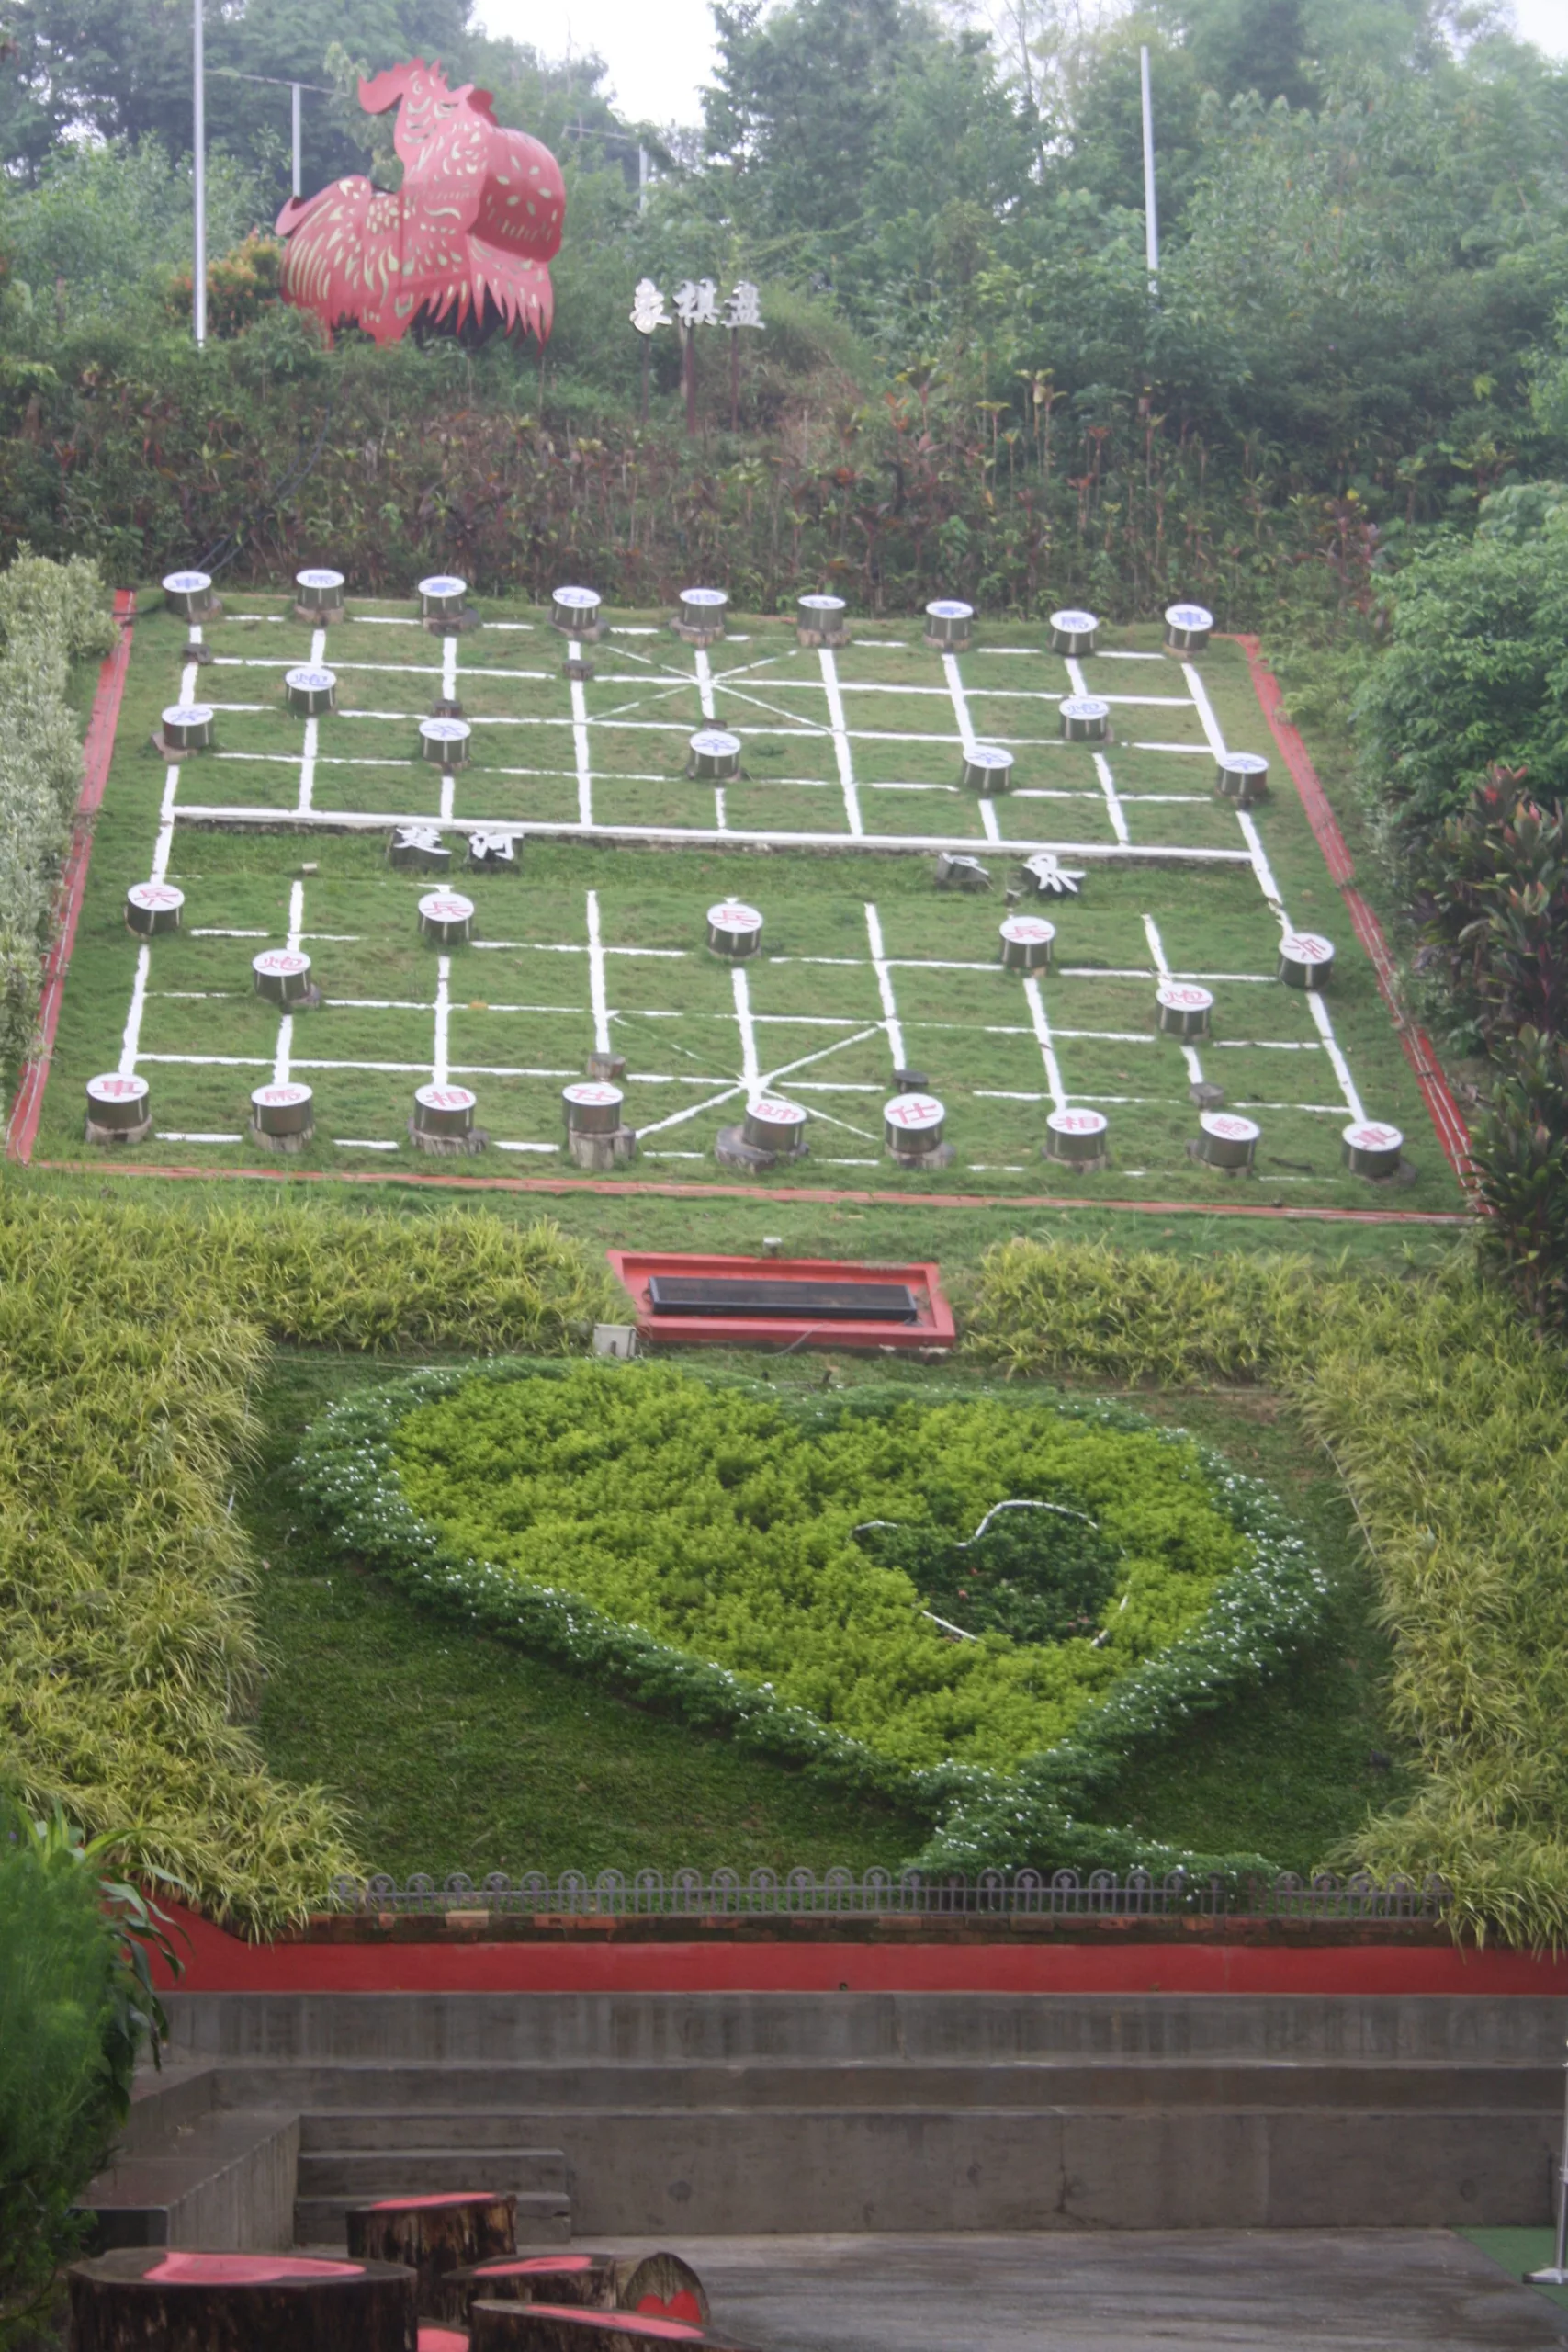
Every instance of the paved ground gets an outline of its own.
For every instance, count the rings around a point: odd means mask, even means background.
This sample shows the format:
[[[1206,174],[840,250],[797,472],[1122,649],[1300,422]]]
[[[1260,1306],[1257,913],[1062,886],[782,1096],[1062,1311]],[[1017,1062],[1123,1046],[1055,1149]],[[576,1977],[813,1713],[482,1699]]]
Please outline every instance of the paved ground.
[[[1148,2352],[1169,2346],[1378,2352],[1420,2346],[1423,2352],[1557,2352],[1568,2340],[1568,2313],[1517,2282],[1472,2245],[1449,2232],[1305,2232],[1055,2233],[1042,2235],[838,2236],[682,2240],[679,2248],[699,2269],[711,2294],[715,2329],[760,2352]]]

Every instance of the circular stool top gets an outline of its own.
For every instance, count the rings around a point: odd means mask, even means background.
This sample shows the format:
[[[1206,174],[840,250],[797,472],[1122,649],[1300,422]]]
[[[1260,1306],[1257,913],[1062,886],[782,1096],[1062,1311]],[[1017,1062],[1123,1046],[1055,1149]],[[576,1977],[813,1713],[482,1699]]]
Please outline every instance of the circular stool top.
[[[467,721],[447,717],[423,718],[419,723],[419,731],[423,739],[428,741],[456,743],[468,741],[472,730]]]
[[[1000,937],[1010,944],[1025,945],[1049,944],[1056,936],[1055,925],[1043,918],[1026,915],[1013,915],[1005,919],[998,927]]]
[[[1261,1129],[1257,1123],[1236,1113],[1223,1111],[1201,1113],[1199,1125],[1202,1132],[1217,1140],[1238,1144],[1256,1144],[1261,1137]]]
[[[768,1125],[782,1126],[797,1125],[805,1121],[807,1114],[804,1108],[784,1098],[770,1094],[763,1094],[748,1102],[747,1118]]]
[[[424,895],[418,900],[418,912],[422,918],[433,922],[447,923],[471,920],[475,911],[474,902],[463,894],[448,892],[436,892]]]
[[[619,1106],[624,1101],[624,1090],[605,1081],[586,1080],[569,1084],[562,1089],[563,1098],[567,1102],[590,1108],[606,1108]]]
[[[187,728],[211,724],[215,714],[212,707],[197,704],[171,706],[163,710],[162,718],[164,725]]]
[[[289,1080],[271,1082],[258,1087],[252,1091],[250,1101],[257,1107],[285,1108],[299,1107],[312,1101],[312,1087],[301,1082]]]
[[[1108,1131],[1109,1122],[1105,1115],[1091,1109],[1066,1108],[1053,1111],[1047,1115],[1046,1125],[1054,1132],[1060,1135],[1098,1136]]]
[[[1064,634],[1081,635],[1093,633],[1100,626],[1098,616],[1086,611],[1068,609],[1053,613],[1050,616],[1050,628]]]
[[[1213,1007],[1214,998],[1211,991],[1196,984],[1174,981],[1161,982],[1156,990],[1156,1003],[1161,1008],[1190,1012],[1209,1011]]]
[[[264,950],[252,959],[254,971],[281,977],[297,975],[310,969],[310,957],[301,951],[284,948]]]
[[[1063,698],[1059,706],[1061,716],[1065,718],[1076,720],[1096,720],[1109,718],[1110,706],[1104,699],[1094,696],[1070,696]]]
[[[423,1108],[441,1112],[457,1112],[475,1108],[478,1096],[471,1091],[459,1085],[426,1083],[415,1089],[415,1102]],[[400,2210],[408,2203],[427,2204],[440,2202],[460,2203],[480,2201],[468,2193],[455,2193],[446,2198],[400,2199],[382,2200],[371,2210]]]
[[[342,571],[325,568],[309,568],[296,573],[296,584],[308,589],[325,590],[343,587],[345,583]]]
[[[465,594],[468,589],[467,581],[456,576],[435,575],[420,580],[417,592],[421,595],[446,599]]]
[[[928,1093],[914,1091],[899,1094],[890,1099],[884,1106],[884,1121],[905,1134],[917,1135],[930,1132],[942,1124],[945,1114],[944,1107],[941,1101]]]
[[[1210,611],[1197,604],[1179,603],[1166,609],[1164,616],[1165,622],[1171,628],[1185,633],[1192,633],[1212,629],[1214,618]]]
[[[300,666],[287,671],[285,680],[286,686],[310,692],[328,691],[335,688],[338,682],[335,673],[326,668]]]
[[[827,614],[842,612],[847,609],[846,600],[835,595],[824,594],[802,594],[797,600],[798,606],[808,610]]]
[[[185,905],[185,894],[175,887],[165,882],[151,880],[130,886],[127,892],[128,901],[144,911],[152,912],[176,910]]]
[[[143,2281],[164,2285],[231,2286],[306,2283],[318,2278],[364,2277],[364,2266],[355,2262],[290,2254],[216,2253],[170,2248],[155,2266],[142,2274]]]
[[[1257,775],[1267,774],[1269,763],[1265,756],[1252,752],[1227,752],[1219,757],[1218,765],[1227,773],[1240,775]]]
[[[973,618],[975,607],[961,600],[939,599],[928,604],[924,609],[928,616],[941,620],[960,620]]]
[[[683,604],[712,609],[722,608],[728,605],[728,599],[726,592],[705,587],[692,587],[680,591],[680,601]]]
[[[761,913],[749,905],[735,901],[726,901],[711,906],[707,911],[707,922],[715,928],[732,933],[743,933],[761,930],[763,920]]]
[[[192,570],[173,572],[163,579],[162,585],[165,592],[176,594],[195,594],[209,589],[212,584],[210,576],[198,571]]]
[[[86,1083],[85,1091],[90,1101],[108,1103],[144,1100],[150,1092],[150,1081],[139,1076],[105,1073],[90,1079]]]
[[[705,729],[693,735],[690,740],[690,748],[694,753],[715,757],[739,756],[742,748],[740,739],[732,733],[717,729]]]
[[[599,593],[582,586],[570,585],[556,588],[552,593],[552,603],[572,610],[591,612],[598,608],[602,601]]]
[[[976,742],[964,755],[965,763],[971,767],[995,771],[1010,770],[1014,764],[1014,757],[1012,752],[1001,747]]]
[[[1285,934],[1280,941],[1280,953],[1288,961],[1308,965],[1323,964],[1332,960],[1335,953],[1333,943],[1319,934],[1292,932]]]
[[[1346,1126],[1342,1131],[1342,1141],[1353,1150],[1366,1152],[1393,1152],[1402,1148],[1404,1140],[1403,1132],[1393,1126],[1377,1121],[1361,1121]]]

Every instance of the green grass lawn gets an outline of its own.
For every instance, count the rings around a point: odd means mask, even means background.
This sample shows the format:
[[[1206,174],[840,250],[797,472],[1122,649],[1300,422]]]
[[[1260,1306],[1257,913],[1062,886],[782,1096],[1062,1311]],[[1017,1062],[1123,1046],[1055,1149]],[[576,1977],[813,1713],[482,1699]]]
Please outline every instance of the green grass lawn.
[[[1057,926],[1056,968],[1033,990],[995,963],[1011,855],[987,851],[987,805],[956,788],[959,721],[942,666],[908,622],[878,624],[836,659],[846,728],[836,746],[819,663],[780,622],[745,621],[706,658],[708,701],[743,737],[747,776],[722,797],[681,773],[705,694],[694,657],[666,632],[607,641],[577,729],[556,639],[522,606],[457,644],[458,685],[475,728],[473,765],[448,782],[414,758],[417,718],[442,688],[443,647],[385,605],[330,634],[343,691],[302,785],[304,727],[279,705],[281,669],[310,648],[279,599],[240,595],[197,687],[220,707],[218,750],[181,770],[177,804],[227,817],[259,809],[278,830],[180,824],[170,843],[168,875],[186,894],[184,933],[152,948],[137,1044],[165,1159],[212,1169],[254,1164],[247,1097],[283,1057],[317,1091],[317,1141],[287,1172],[428,1173],[405,1136],[412,1091],[436,1062],[475,1090],[496,1148],[465,1171],[563,1176],[559,1091],[604,1034],[629,1060],[626,1117],[645,1136],[637,1174],[703,1183],[720,1175],[712,1145],[754,1081],[770,1077],[812,1113],[811,1156],[787,1175],[808,1188],[972,1191],[998,1200],[1066,1188],[1089,1208],[1124,1201],[1454,1208],[1459,1200],[1382,1004],[1283,770],[1256,823],[1291,919],[1337,940],[1332,1024],[1367,1111],[1404,1127],[1417,1181],[1390,1196],[1340,1170],[1341,1086],[1306,999],[1271,980],[1278,929],[1252,865],[1090,867],[1082,897],[1042,909]],[[1203,733],[1177,663],[1091,660],[1091,688],[1167,699],[1118,707],[1107,759],[1058,741],[1054,699],[1071,684],[1038,625],[995,623],[959,665],[969,726],[1014,748],[1019,786],[991,814],[1006,836],[1110,844],[1118,815],[1133,843],[1243,849],[1236,815],[1213,800]],[[60,1160],[78,1154],[83,1081],[119,1060],[139,954],[121,920],[125,888],[150,870],[166,780],[147,737],[179,686],[183,628],[153,607],[141,621],[64,1005],[39,1153]],[[452,876],[477,903],[476,942],[442,963],[419,937],[414,904],[429,881],[388,869],[383,831],[301,832],[295,813],[302,789],[318,816],[483,817],[536,827],[574,822],[588,797],[599,824],[822,830],[842,849],[642,848],[534,837],[517,876]],[[1201,1072],[1264,1128],[1256,1174],[1229,1179],[1195,1168],[1184,1148],[1197,1128],[1182,1050],[1153,1027],[1156,952],[1175,969],[1223,977]],[[934,1179],[902,1173],[882,1154],[880,1105],[892,1086],[895,1036],[948,1105],[957,1165]],[[937,893],[929,855],[874,855],[850,847],[849,800],[856,795],[866,833],[950,832],[991,859],[998,888],[983,899]],[[328,1002],[290,1025],[251,993],[250,956],[299,930]],[[1054,1085],[1111,1118],[1111,1167],[1072,1176],[1041,1157]],[[1269,741],[1238,648],[1217,642],[1199,665],[1219,724],[1236,749]],[[762,909],[764,951],[739,979],[703,944],[705,907],[732,892]],[[1149,651],[1148,628],[1120,632],[1115,652]]]
[[[262,1396],[266,1444],[241,1502],[261,1561],[258,1609],[271,1668],[257,1730],[271,1766],[294,1780],[322,1780],[350,1804],[355,1839],[367,1863],[397,1872],[540,1869],[896,1865],[923,1841],[923,1821],[849,1796],[605,1695],[584,1680],[420,1607],[322,1550],[294,1524],[289,1464],[300,1432],[335,1396],[386,1372],[367,1361],[280,1351]],[[1387,1650],[1371,1618],[1370,1588],[1353,1524],[1330,1469],[1271,1399],[1194,1396],[1163,1399],[1134,1400],[1224,1448],[1239,1469],[1269,1480],[1307,1523],[1336,1590],[1325,1640],[1289,1677],[1139,1757],[1100,1815],[1168,1840],[1266,1851],[1283,1867],[1308,1870],[1374,1805],[1398,1796],[1406,1781],[1382,1708]],[[919,1369],[849,1364],[835,1376],[919,1379]],[[781,1384],[821,1382],[823,1367],[794,1361],[776,1374]],[[1368,1765],[1374,1749],[1394,1758],[1391,1771]]]

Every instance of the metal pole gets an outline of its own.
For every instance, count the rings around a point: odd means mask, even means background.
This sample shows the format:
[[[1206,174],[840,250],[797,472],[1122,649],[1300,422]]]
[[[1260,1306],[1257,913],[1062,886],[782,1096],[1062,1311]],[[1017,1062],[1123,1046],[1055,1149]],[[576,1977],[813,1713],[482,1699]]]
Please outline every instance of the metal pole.
[[[1152,290],[1157,286],[1158,266],[1158,232],[1149,54],[1148,47],[1143,46],[1140,51],[1146,259]]]
[[[649,157],[646,149],[639,142],[637,151],[638,158],[638,206],[639,215],[646,212],[648,201]]]
[[[291,85],[292,174],[292,196],[299,200],[302,192],[301,167],[301,85],[295,81]]]
[[[193,0],[193,174],[194,216],[193,324],[196,347],[204,347],[207,332],[204,45],[203,0]]]
[[[1553,2262],[1550,2267],[1524,2274],[1527,2282],[1561,2287],[1568,2286],[1568,2073],[1565,2073],[1565,2100],[1563,2142],[1558,2169],[1556,2228]]]

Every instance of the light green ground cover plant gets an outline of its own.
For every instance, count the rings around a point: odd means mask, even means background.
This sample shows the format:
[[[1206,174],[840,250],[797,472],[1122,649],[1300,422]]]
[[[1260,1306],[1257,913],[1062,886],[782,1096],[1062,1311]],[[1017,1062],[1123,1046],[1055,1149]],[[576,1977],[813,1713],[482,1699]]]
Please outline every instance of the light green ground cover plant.
[[[118,1837],[129,1864],[170,1871],[216,1916],[260,1930],[304,1911],[353,1857],[335,1808],[314,1788],[291,1788],[266,1772],[248,1724],[259,1681],[249,1549],[228,1507],[237,1467],[255,1435],[248,1397],[273,1334],[348,1345],[503,1338],[558,1348],[602,1296],[602,1279],[551,1228],[508,1229],[485,1217],[425,1220],[250,1211],[196,1219],[164,1208],[39,1200],[14,1189],[0,1193],[0,1772],[33,1809],[59,1802],[91,1832]]]
[[[80,780],[81,729],[69,699],[72,662],[108,651],[116,633],[96,565],[78,557],[63,564],[32,555],[24,546],[0,575],[0,1072],[8,1071],[27,1053],[36,1023],[42,956]]]
[[[1394,1644],[1393,1713],[1425,1766],[1413,1803],[1375,1816],[1339,1858],[1378,1872],[1441,1877],[1450,1888],[1455,1926],[1536,1945],[1568,1939],[1568,1752],[1562,1740],[1562,1692],[1568,1679],[1568,1356],[1524,1325],[1506,1299],[1482,1285],[1463,1258],[1436,1280],[1313,1280],[1304,1262],[1218,1259],[1201,1270],[1149,1255],[1014,1242],[993,1252],[983,1268],[970,1346],[976,1355],[1021,1374],[1071,1370],[1089,1378],[1166,1382],[1177,1364],[1222,1379],[1266,1381],[1290,1392],[1337,1464],[1363,1525]]]
[[[525,1363],[424,1374],[328,1413],[300,1456],[300,1497],[337,1543],[413,1592],[769,1754],[929,1807],[936,1828],[917,1860],[925,1868],[1083,1863],[1246,1870],[1263,1858],[1201,1856],[1072,1816],[1058,1792],[1090,1768],[1108,1780],[1136,1741],[1283,1665],[1316,1627],[1325,1588],[1303,1544],[1271,1497],[1180,1433],[1156,1430],[1127,1408],[1015,1395],[863,1390],[784,1402],[761,1386],[657,1366],[558,1368]],[[1115,1563],[1100,1606],[1088,1625],[1053,1645],[989,1634],[955,1643],[922,1615],[919,1587],[895,1564],[900,1535],[967,1539],[993,1504],[1023,1496],[1053,1500],[1091,1516]],[[880,1517],[901,1524],[860,1544],[854,1527]]]

